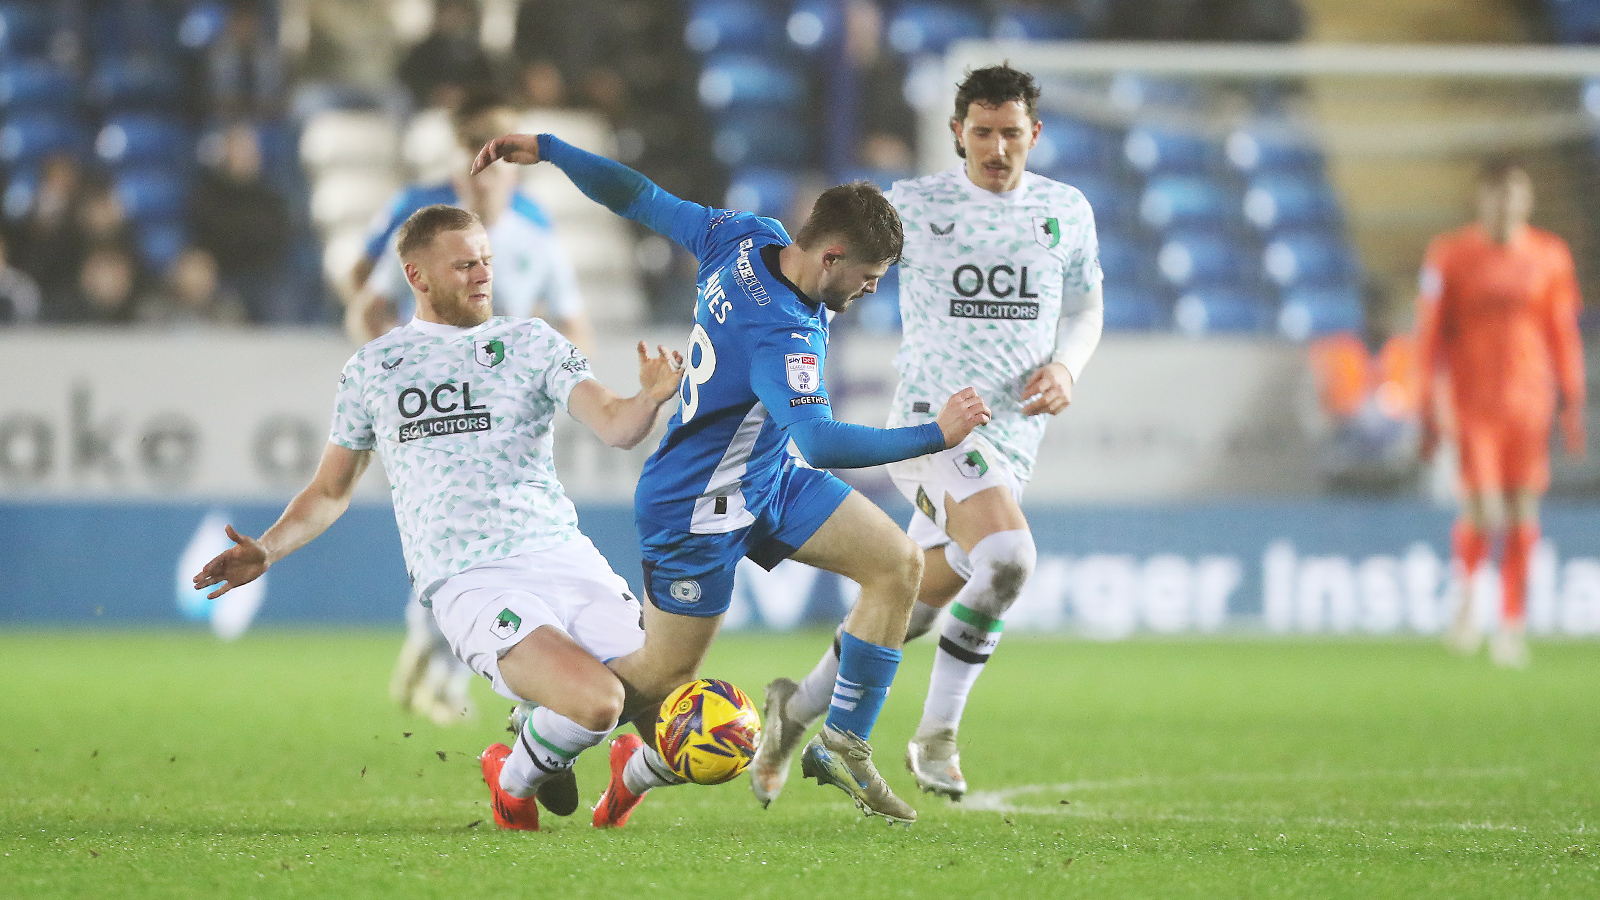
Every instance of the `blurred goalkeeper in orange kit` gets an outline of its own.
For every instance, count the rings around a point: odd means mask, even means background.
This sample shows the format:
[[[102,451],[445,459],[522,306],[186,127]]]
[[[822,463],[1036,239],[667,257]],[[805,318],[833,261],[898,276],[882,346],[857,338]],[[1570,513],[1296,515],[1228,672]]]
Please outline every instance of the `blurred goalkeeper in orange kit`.
[[[1435,238],[1428,249],[1421,277],[1418,323],[1423,458],[1431,457],[1443,430],[1454,440],[1458,454],[1461,512],[1453,531],[1453,557],[1461,567],[1463,588],[1447,640],[1461,652],[1475,652],[1482,640],[1472,615],[1472,578],[1491,551],[1493,538],[1504,537],[1501,565],[1503,611],[1499,629],[1490,640],[1490,656],[1498,666],[1527,666],[1525,603],[1530,557],[1539,539],[1538,503],[1549,484],[1549,446],[1552,421],[1559,418],[1567,454],[1575,458],[1585,453],[1585,374],[1577,317],[1581,305],[1571,253],[1560,237],[1527,224],[1534,202],[1529,174],[1514,162],[1496,159],[1485,166],[1478,181],[1478,222]]]

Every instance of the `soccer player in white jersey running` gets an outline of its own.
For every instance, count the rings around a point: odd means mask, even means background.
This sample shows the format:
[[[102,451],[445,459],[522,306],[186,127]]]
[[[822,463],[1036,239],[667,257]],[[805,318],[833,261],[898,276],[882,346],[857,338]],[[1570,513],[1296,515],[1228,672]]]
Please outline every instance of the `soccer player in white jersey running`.
[[[1036,107],[1039,91],[1030,74],[1003,65],[971,71],[958,88],[951,125],[962,167],[896,183],[887,195],[904,221],[905,241],[900,280],[903,342],[895,361],[900,378],[889,420],[891,426],[928,422],[951,385],[972,385],[992,403],[993,418],[955,448],[887,466],[895,485],[916,507],[907,533],[925,549],[925,570],[906,639],[926,634],[947,604],[951,613],[942,628],[921,723],[907,749],[906,764],[923,790],[959,800],[967,790],[957,747],[957,732],[968,695],[1000,639],[1003,617],[1034,570],[1037,550],[1018,501],[1032,471],[1048,417],[1069,406],[1075,385],[1101,337],[1103,310],[1097,243],[1090,207],[1079,190],[1024,170],[1041,129]],[[767,685],[763,737],[751,770],[752,789],[765,806],[781,792],[793,753],[811,724],[827,710],[840,660],[833,648],[800,684],[783,677]]]
[[[222,585],[211,597],[258,578],[271,565],[319,535],[341,515],[375,451],[385,465],[412,585],[429,606],[456,654],[508,699],[537,703],[512,748],[492,743],[480,757],[497,825],[511,829],[537,829],[536,795],[554,813],[567,816],[579,803],[571,766],[578,753],[601,742],[618,723],[625,688],[605,663],[643,646],[639,603],[577,526],[575,511],[555,475],[550,428],[558,405],[614,447],[632,448],[652,430],[659,407],[675,396],[683,370],[681,357],[659,348],[654,357],[639,343],[641,392],[624,400],[595,380],[581,351],[539,319],[491,318],[492,263],[487,234],[474,214],[436,204],[417,211],[402,225],[398,246],[418,308],[414,320],[359,349],[341,373],[329,444],[310,485],[291,501],[281,518],[257,540],[226,529],[236,545],[215,558],[193,579],[196,589]]]

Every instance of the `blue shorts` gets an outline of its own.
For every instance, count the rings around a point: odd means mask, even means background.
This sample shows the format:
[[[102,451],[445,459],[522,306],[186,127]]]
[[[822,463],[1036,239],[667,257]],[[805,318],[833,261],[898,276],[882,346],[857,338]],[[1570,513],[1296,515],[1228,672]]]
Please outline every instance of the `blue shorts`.
[[[752,509],[757,521],[744,528],[721,534],[697,534],[640,523],[645,592],[650,602],[665,613],[706,618],[722,615],[729,608],[734,585],[734,573],[739,560],[746,557],[769,570],[791,555],[822,526],[850,493],[851,487],[828,472],[797,466],[785,465],[776,491],[761,509]]]

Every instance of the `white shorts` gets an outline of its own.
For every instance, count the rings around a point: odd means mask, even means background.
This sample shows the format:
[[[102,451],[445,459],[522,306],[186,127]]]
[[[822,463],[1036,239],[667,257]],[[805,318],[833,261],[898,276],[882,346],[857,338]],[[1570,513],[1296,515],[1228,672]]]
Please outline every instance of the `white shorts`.
[[[991,442],[974,432],[954,448],[887,465],[886,469],[896,487],[915,508],[906,533],[925,551],[951,543],[945,529],[947,524],[946,497],[957,504],[984,490],[1004,486],[1020,504],[1024,483],[1017,478]]]
[[[473,567],[442,581],[429,598],[434,616],[455,655],[488,680],[499,695],[522,701],[504,682],[497,662],[505,653],[539,627],[550,626],[563,632],[603,663],[628,654],[643,646],[642,611],[638,600],[587,537],[581,535],[562,545]]]

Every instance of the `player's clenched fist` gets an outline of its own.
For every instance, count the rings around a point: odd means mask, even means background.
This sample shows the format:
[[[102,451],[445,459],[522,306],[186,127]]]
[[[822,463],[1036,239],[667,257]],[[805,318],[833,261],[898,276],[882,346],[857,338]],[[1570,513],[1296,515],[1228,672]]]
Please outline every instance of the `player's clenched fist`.
[[[672,398],[678,391],[683,371],[683,356],[677,351],[668,352],[664,346],[657,345],[657,355],[651,357],[643,340],[636,347],[640,363],[640,382],[644,392],[653,402],[660,404]]]
[[[946,448],[954,447],[966,438],[974,428],[989,423],[992,411],[973,387],[967,387],[951,396],[942,409],[936,420],[945,438]]]
[[[485,145],[474,160],[470,172],[475,176],[497,160],[503,159],[510,163],[522,165],[531,165],[540,161],[537,136],[524,134],[511,134],[496,138]]]

